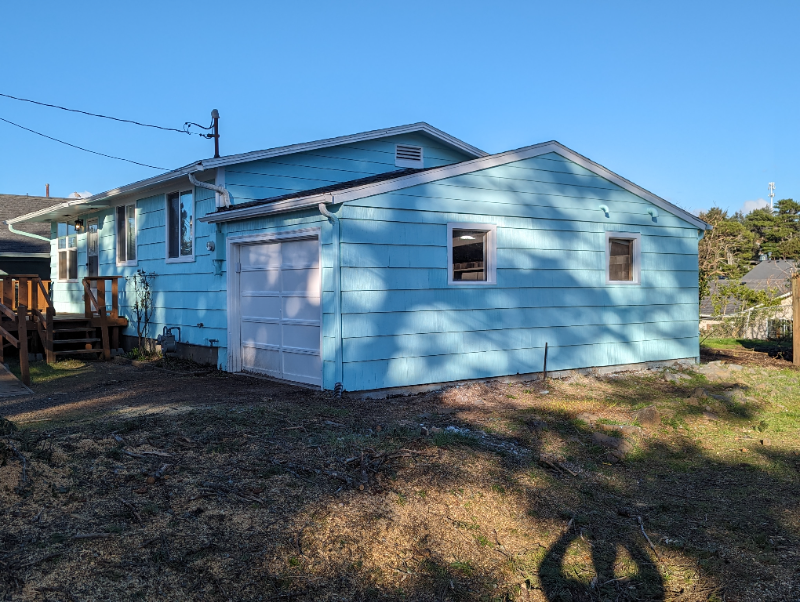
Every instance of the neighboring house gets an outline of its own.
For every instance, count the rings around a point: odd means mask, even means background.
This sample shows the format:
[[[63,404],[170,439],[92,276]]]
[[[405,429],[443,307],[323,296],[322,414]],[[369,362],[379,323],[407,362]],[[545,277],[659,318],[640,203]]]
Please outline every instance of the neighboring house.
[[[32,222],[21,225],[16,229],[34,236],[11,232],[4,222],[10,219],[46,208],[66,199],[20,195],[0,194],[0,275],[13,274],[36,274],[46,280],[50,280],[50,224]],[[41,240],[35,236],[47,237],[48,240]]]
[[[708,224],[554,141],[491,155],[424,123],[202,161],[155,177],[27,215],[17,222],[51,222],[56,310],[70,312],[83,311],[81,277],[87,274],[87,263],[104,275],[128,275],[140,270],[155,274],[153,287],[155,335],[163,326],[179,326],[182,353],[212,358],[221,369],[245,370],[331,389],[340,381],[346,390],[364,390],[540,372],[547,343],[549,371],[698,358],[698,242]],[[76,238],[77,279],[66,247],[76,218],[87,226]],[[128,282],[120,311],[131,318],[132,288]]]
[[[738,337],[761,340],[783,338],[792,335],[792,309],[791,276],[796,269],[796,262],[789,260],[763,260],[738,281],[754,291],[767,291],[778,299],[780,305],[773,307],[764,307],[744,308],[734,299],[728,299],[717,315],[711,297],[721,284],[729,281],[719,280],[711,283],[711,295],[703,299],[700,306],[700,331],[707,331],[722,323],[721,317],[735,320],[739,330]]]

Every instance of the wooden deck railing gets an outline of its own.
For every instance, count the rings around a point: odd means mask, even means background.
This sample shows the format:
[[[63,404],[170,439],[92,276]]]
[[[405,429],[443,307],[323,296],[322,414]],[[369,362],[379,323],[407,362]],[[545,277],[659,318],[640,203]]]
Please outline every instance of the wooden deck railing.
[[[96,319],[101,332],[104,359],[110,359],[110,353],[111,343],[109,335],[109,325],[115,323],[119,317],[119,280],[123,276],[100,276],[96,277],[85,277],[83,281],[85,306],[85,318],[90,319]],[[106,298],[106,281],[111,281],[111,310],[108,314]],[[94,294],[93,289],[97,291],[97,295]]]
[[[55,313],[48,288],[49,281],[44,281],[37,275],[8,275],[2,277],[2,298],[0,298],[0,363],[4,359],[3,355],[4,340],[8,341],[12,346],[18,349],[22,382],[29,386],[30,380],[28,353],[28,322],[35,324],[46,351],[48,362],[53,358],[53,320]]]
[[[115,319],[119,317],[119,280],[124,276],[99,276],[95,277],[85,277],[83,280],[84,291],[85,313],[85,318],[92,318],[99,317],[101,306],[107,317]],[[110,287],[111,293],[111,310],[108,312],[106,300],[108,288],[106,283],[110,281],[111,285]],[[96,297],[92,292],[92,288],[97,291]],[[99,302],[99,299],[103,301],[102,306]]]

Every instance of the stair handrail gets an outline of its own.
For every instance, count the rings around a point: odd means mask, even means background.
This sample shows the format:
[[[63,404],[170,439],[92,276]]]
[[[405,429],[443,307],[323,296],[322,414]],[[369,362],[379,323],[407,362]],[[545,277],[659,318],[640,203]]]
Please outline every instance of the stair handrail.
[[[86,297],[89,301],[89,305],[85,307],[85,318],[93,318],[92,305],[99,315],[99,324],[101,332],[104,359],[108,360],[111,358],[110,351],[110,346],[105,298],[105,281],[108,277],[86,277],[82,280]],[[104,302],[101,306],[98,300],[91,291],[90,280],[104,281],[102,287]],[[116,277],[110,277],[114,283],[113,291],[114,301],[113,306],[116,307],[117,303],[116,299],[117,295]],[[98,285],[98,296],[101,289]]]
[[[8,340],[11,345],[19,350],[19,356],[21,379],[26,386],[30,385],[30,377],[28,351],[27,319],[28,312],[27,307],[23,304],[18,305],[16,312],[0,301],[0,324],[4,316],[17,323],[17,337],[15,337],[7,330],[0,325],[0,362],[3,360],[3,339]]]

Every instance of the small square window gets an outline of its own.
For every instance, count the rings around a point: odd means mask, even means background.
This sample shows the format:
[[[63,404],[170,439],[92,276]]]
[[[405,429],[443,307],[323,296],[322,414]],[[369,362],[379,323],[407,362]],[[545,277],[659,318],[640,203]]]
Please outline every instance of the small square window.
[[[497,227],[484,224],[448,224],[448,283],[452,285],[465,284],[496,284],[495,254],[496,250],[495,236]]]
[[[640,268],[640,234],[635,234],[612,232],[606,232],[606,277],[607,283],[620,284],[639,284]]]

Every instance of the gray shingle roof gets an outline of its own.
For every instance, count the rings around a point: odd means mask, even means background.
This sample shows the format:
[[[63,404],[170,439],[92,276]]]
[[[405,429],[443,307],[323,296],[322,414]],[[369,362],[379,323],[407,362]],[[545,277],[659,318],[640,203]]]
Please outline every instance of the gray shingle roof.
[[[61,203],[67,200],[61,198],[0,194],[0,253],[50,253],[50,246],[48,242],[35,239],[12,233],[2,221]],[[46,223],[24,223],[15,229],[43,236],[50,236],[50,225]]]
[[[791,288],[790,277],[797,262],[789,260],[768,260],[760,263],[739,280],[752,290],[769,290],[777,291],[778,296],[790,292]],[[709,316],[713,314],[713,307],[710,296],[702,299],[700,306],[700,315]],[[736,312],[740,309],[734,299],[729,299],[724,314],[729,315]],[[711,295],[713,295],[719,285],[730,283],[726,279],[709,282]]]

